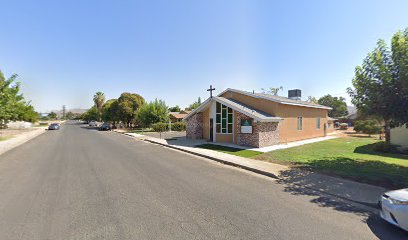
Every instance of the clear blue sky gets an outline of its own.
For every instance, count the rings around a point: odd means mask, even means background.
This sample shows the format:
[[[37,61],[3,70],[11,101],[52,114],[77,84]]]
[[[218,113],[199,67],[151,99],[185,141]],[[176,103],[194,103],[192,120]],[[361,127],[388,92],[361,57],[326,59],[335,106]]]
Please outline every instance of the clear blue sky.
[[[149,101],[157,97],[165,100],[168,105],[186,106],[201,96],[203,100],[209,96],[206,90],[210,84],[215,85],[217,93],[228,87],[251,91],[272,86],[283,86],[285,97],[288,89],[300,88],[304,97],[311,95],[318,97],[328,93],[338,96],[346,96],[346,88],[351,85],[354,69],[374,46],[378,38],[389,40],[393,33],[408,26],[408,1],[357,1],[256,1],[224,0],[182,1],[105,1],[99,0],[41,1],[1,0],[0,43],[0,69],[8,76],[12,73],[18,73],[23,84],[24,94],[40,112],[59,108],[64,104],[69,108],[84,108],[92,106],[92,96],[97,91],[103,91],[108,99],[117,97],[124,91],[139,93]]]

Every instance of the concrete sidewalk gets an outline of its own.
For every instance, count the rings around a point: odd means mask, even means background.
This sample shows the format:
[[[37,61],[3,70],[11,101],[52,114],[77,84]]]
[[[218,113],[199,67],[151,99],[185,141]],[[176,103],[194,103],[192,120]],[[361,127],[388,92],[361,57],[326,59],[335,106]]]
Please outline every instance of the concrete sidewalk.
[[[164,146],[207,158],[229,165],[237,167],[277,179],[278,183],[285,184],[285,190],[294,194],[312,195],[322,197],[321,194],[332,196],[341,199],[353,202],[369,208],[374,211],[379,198],[387,189],[384,188],[334,177],[304,170],[302,170],[278,164],[265,162],[236,156],[216,151],[194,147],[197,145],[203,144],[207,141],[192,141],[187,139],[183,141],[177,141],[177,143],[163,139],[153,138],[139,134],[122,132],[124,134],[135,138]]]
[[[26,132],[22,133],[4,141],[0,141],[0,155],[7,151],[8,151],[42,134],[46,132],[47,131],[45,131],[47,127],[37,127],[39,128],[28,132]]]

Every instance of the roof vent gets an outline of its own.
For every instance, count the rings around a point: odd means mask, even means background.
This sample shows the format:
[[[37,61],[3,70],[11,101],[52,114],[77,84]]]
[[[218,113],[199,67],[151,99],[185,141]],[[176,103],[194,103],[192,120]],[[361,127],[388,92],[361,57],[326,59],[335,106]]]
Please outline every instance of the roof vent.
[[[288,98],[291,99],[296,100],[300,100],[301,98],[301,90],[299,89],[295,89],[293,90],[289,90],[288,93]]]

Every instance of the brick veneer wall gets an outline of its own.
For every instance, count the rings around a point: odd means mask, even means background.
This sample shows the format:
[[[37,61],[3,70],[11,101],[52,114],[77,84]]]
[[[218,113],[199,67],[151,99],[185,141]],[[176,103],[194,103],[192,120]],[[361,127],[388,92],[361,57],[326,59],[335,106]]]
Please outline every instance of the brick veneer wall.
[[[197,113],[195,114],[186,120],[186,136],[187,138],[196,139],[202,139],[203,137],[203,114],[201,113]]]
[[[246,134],[240,132],[241,128],[241,119],[253,119],[239,112],[236,112],[235,134],[237,135],[237,144],[242,146],[263,147],[273,145],[279,143],[279,136],[278,123],[268,122],[253,122],[252,130],[252,134]]]

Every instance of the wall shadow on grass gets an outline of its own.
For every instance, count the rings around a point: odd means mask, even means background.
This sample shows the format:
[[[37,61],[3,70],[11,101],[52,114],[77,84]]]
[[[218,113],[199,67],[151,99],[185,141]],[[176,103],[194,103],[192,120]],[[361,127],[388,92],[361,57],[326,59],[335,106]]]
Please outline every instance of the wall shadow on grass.
[[[378,151],[377,152],[376,148],[381,148],[381,144],[382,145],[385,143],[383,142],[377,142],[375,143],[369,144],[361,146],[355,148],[354,153],[365,154],[373,155],[378,156],[385,157],[394,158],[402,160],[408,160],[408,155],[404,154],[390,153]]]
[[[304,170],[305,167],[297,167],[281,172],[280,179],[278,183],[284,185],[284,191],[295,195],[309,196],[313,198],[309,201],[321,207],[331,208],[336,211],[351,213],[362,217],[364,221],[375,235],[380,239],[406,239],[407,233],[400,229],[390,225],[380,219],[376,211],[373,212],[373,208],[376,208],[376,202],[368,202],[361,198],[356,198],[352,196],[358,196],[359,190],[351,187],[348,187],[349,181],[340,179],[332,182],[326,177],[324,175]],[[349,164],[348,160],[343,160],[338,164]],[[377,200],[377,197],[375,192],[372,197]],[[329,163],[321,163],[324,165]],[[327,162],[325,160],[320,161]]]
[[[400,165],[388,163],[381,161],[351,159],[344,157],[333,158],[310,161],[306,163],[299,164],[298,168],[309,170],[317,170],[322,173],[352,180],[377,186],[381,186],[390,189],[394,189],[403,188],[408,186],[408,168]]]

